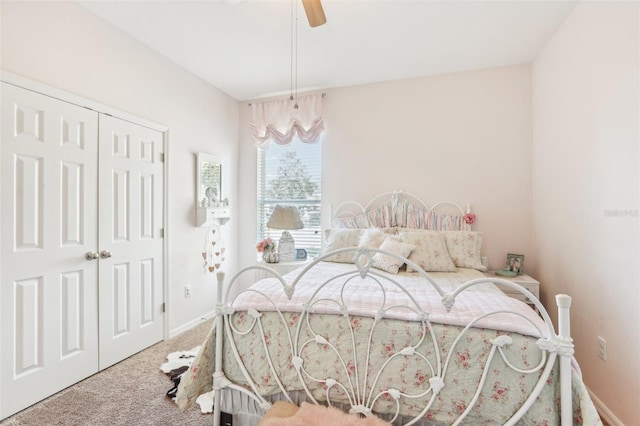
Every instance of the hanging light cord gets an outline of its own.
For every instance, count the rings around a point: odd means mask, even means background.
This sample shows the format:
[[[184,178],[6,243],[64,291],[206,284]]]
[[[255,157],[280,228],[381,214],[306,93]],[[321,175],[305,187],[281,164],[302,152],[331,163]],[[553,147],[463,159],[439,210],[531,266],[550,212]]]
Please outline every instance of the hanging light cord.
[[[298,98],[298,3],[299,2],[295,1],[295,80],[294,84],[295,92],[295,100],[294,109],[298,109],[298,102],[297,104]]]
[[[298,105],[297,101],[298,97],[298,4],[296,0],[291,0],[291,9],[290,54],[291,58],[290,63],[290,71],[291,75],[290,80],[290,99],[291,101],[295,100],[293,108],[298,110]],[[295,19],[293,18],[295,13]]]
[[[293,22],[294,4],[294,0],[291,0],[290,5],[290,100],[294,100],[293,93],[293,78],[294,68],[293,64],[294,58],[294,27]]]

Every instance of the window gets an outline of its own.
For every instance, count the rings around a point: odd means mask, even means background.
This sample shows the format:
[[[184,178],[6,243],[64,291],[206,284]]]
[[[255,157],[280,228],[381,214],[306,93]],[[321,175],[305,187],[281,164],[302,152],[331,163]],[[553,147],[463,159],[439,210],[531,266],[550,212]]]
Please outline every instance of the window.
[[[309,144],[294,140],[291,144],[284,146],[272,143],[268,149],[258,149],[258,160],[257,227],[258,241],[268,236],[277,241],[282,231],[267,228],[266,224],[276,204],[297,206],[304,225],[303,229],[290,231],[295,241],[296,248],[305,248],[310,257],[317,256],[320,252],[321,246],[321,142]]]

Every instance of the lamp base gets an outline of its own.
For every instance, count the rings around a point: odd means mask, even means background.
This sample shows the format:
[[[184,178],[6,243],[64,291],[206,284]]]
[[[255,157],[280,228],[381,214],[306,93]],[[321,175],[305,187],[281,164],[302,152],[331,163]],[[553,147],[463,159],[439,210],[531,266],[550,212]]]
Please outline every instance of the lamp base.
[[[290,232],[285,230],[283,231],[279,240],[278,246],[279,260],[282,262],[294,261],[295,257],[295,242]]]

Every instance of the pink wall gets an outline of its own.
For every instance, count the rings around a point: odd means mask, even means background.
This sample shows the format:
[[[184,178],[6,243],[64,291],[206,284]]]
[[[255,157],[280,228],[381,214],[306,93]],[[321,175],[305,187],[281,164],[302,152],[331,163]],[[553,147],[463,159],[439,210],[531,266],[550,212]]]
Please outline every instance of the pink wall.
[[[429,203],[447,200],[463,204],[470,203],[478,218],[475,228],[485,233],[485,252],[494,268],[503,267],[507,252],[525,253],[525,268],[535,268],[535,255],[531,249],[531,69],[528,64],[484,70],[327,90],[324,111],[327,127],[323,142],[323,200],[328,224],[329,206],[349,199],[364,203],[381,192],[399,189],[415,194]],[[244,212],[241,221],[255,220],[255,149],[245,129],[250,118],[249,108],[241,106],[240,131],[240,190]],[[255,261],[256,228],[248,227],[240,232],[241,250],[241,267]]]
[[[1,31],[1,65],[4,70],[167,126],[171,130],[168,152],[169,170],[169,230],[169,294],[167,298],[170,316],[170,332],[178,332],[200,320],[201,316],[213,310],[215,297],[214,279],[203,273],[201,254],[205,229],[195,227],[195,153],[201,151],[228,158],[230,166],[225,193],[232,200],[237,200],[235,183],[237,156],[238,102],[87,12],[73,1],[58,2],[2,2]],[[183,287],[188,282],[192,284],[192,297],[185,300]],[[227,233],[235,236],[237,222],[231,221]],[[237,257],[232,254],[229,258],[229,269],[234,270]],[[228,237],[230,253],[235,251],[234,238]]]
[[[567,293],[573,297],[572,328],[577,357],[587,386],[617,419],[628,425],[640,424],[640,369],[638,362],[640,328],[639,173],[639,39],[639,4],[635,2],[580,2],[536,60],[533,67],[533,226],[534,246],[538,258],[536,273],[543,283],[542,294],[547,306],[552,308],[554,293]],[[598,358],[597,335],[607,340],[608,354],[607,363]]]

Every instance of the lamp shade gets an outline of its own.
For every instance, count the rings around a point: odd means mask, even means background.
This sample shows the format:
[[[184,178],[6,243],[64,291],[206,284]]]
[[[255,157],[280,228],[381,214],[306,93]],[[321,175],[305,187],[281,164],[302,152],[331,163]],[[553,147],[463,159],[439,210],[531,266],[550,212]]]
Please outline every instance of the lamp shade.
[[[269,228],[275,229],[292,230],[302,229],[304,226],[298,210],[295,206],[286,206],[276,205],[266,225]]]
[[[300,217],[298,209],[294,206],[286,206],[276,205],[266,226],[269,228],[278,229],[282,229],[283,231],[278,244],[278,250],[280,261],[294,261],[295,242],[293,237],[288,230],[293,230],[302,229],[304,225]]]

